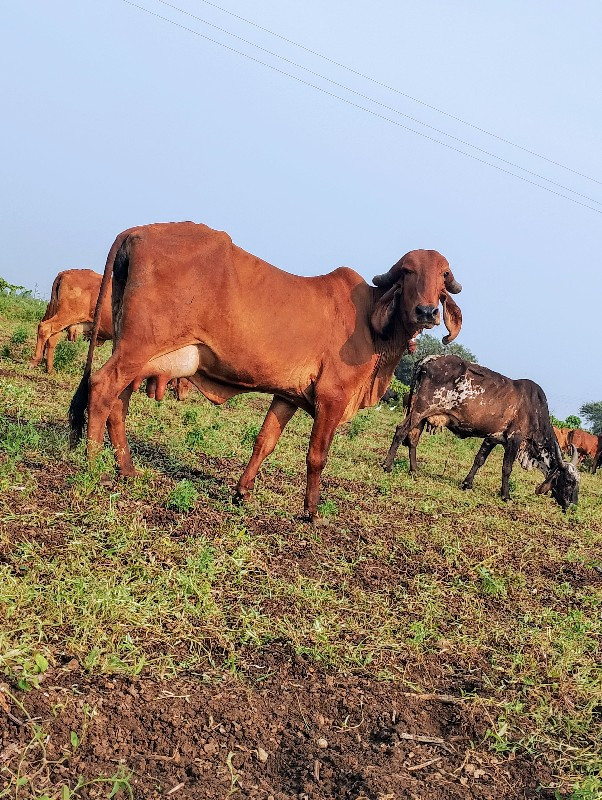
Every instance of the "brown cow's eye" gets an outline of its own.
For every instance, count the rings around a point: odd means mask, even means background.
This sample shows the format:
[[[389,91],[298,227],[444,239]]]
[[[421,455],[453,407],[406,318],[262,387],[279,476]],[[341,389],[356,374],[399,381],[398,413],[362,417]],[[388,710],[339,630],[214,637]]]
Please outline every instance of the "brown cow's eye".
[[[445,271],[443,274],[444,279],[445,278],[449,277],[449,271]]]

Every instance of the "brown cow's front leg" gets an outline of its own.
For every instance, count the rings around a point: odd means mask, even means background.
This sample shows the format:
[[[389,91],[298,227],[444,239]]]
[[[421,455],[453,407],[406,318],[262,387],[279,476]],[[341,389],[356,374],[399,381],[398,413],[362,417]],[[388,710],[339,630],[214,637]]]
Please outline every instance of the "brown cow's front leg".
[[[307,459],[307,486],[304,506],[305,514],[310,521],[315,522],[317,515],[317,508],[320,498],[320,482],[322,472],[327,460],[329,450],[334,434],[342,416],[342,409],[332,405],[328,406],[321,405],[316,408],[314,424],[312,428]]]
[[[262,463],[273,451],[286,425],[297,410],[297,406],[275,395],[271,404],[255,442],[252,455],[245,470],[238,483],[235,492],[234,499],[237,503],[246,500],[254,485],[255,478]]]
[[[48,332],[49,323],[44,320],[39,323],[38,328],[35,351],[33,356],[29,363],[30,368],[31,367],[39,366],[41,364],[48,339],[50,335]]]
[[[502,469],[502,481],[500,495],[502,499],[506,501],[510,500],[509,485],[509,480],[514,461],[515,461],[522,438],[519,434],[508,438],[505,448]]]
[[[490,438],[485,438],[476,456],[471,469],[461,485],[462,490],[472,489],[474,478],[477,472],[483,465],[491,452],[498,442]]]
[[[107,428],[110,440],[113,447],[118,464],[119,473],[123,477],[136,475],[126,434],[125,421],[127,416],[130,400],[133,390],[133,384],[129,384],[120,395],[112,407],[107,420]]]

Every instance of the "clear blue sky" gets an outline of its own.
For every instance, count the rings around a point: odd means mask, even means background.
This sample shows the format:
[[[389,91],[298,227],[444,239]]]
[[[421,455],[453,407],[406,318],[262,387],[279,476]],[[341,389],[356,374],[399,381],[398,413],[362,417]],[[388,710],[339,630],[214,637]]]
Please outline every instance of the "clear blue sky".
[[[458,298],[466,320],[458,341],[473,349],[481,362],[512,377],[530,377],[544,386],[553,412],[565,417],[585,401],[602,399],[602,374],[599,363],[602,216],[442,147],[232,53],[117,0],[8,0],[3,6],[0,58],[3,217],[1,275],[47,296],[53,276],[62,268],[88,267],[101,271],[114,235],[129,226],[163,220],[193,219],[228,231],[238,245],[291,272],[318,275],[345,263],[369,278],[391,266],[406,250],[425,247],[441,250],[466,288]],[[556,0],[498,3],[433,1],[368,3],[346,0],[292,2],[217,0],[220,5],[414,96],[602,181],[602,106],[600,102],[602,6],[598,1],[567,3]],[[529,156],[245,25],[199,0],[174,0],[174,4],[398,109],[602,202],[602,186]],[[136,0],[140,5],[310,80],[318,80],[182,15],[155,0]],[[429,133],[426,129],[371,104],[373,110]],[[319,81],[320,85],[354,100],[353,96]]]

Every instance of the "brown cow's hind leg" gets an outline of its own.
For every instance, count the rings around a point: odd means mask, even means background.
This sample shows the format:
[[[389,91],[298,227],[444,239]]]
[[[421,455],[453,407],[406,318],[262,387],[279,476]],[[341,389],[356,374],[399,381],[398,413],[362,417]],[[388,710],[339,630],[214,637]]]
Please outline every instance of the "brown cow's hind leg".
[[[252,455],[245,470],[238,483],[235,491],[234,500],[238,502],[246,500],[254,485],[255,478],[262,463],[273,451],[286,425],[297,410],[297,406],[279,397],[274,397],[265,418],[261,429],[255,442]]]
[[[46,367],[46,371],[49,375],[54,372],[54,352],[59,339],[60,340],[61,332],[54,334],[49,338],[47,342],[45,351]]]
[[[120,475],[124,477],[136,475],[126,434],[125,422],[133,389],[133,385],[131,382],[122,393],[112,407],[107,420],[107,428],[110,440],[114,449]]]
[[[127,410],[127,402],[118,399],[125,390],[129,389],[130,385],[137,376],[148,359],[132,363],[125,369],[121,366],[119,357],[116,351],[102,368],[91,376],[89,387],[88,420],[88,458],[91,462],[102,449],[105,428],[115,405],[118,404],[111,418],[111,428],[116,441],[120,443],[125,440],[125,419],[124,414]]]

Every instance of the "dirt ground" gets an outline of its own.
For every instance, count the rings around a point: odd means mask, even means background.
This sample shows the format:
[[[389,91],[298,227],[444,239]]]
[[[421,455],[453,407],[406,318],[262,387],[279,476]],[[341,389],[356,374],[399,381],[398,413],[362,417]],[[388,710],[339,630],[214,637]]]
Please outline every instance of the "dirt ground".
[[[39,691],[18,694],[18,703],[5,693],[0,696],[6,713],[0,716],[0,767],[29,778],[19,796],[36,796],[36,786],[74,786],[79,774],[88,780],[115,775],[121,764],[135,798],[179,797],[223,800],[231,796],[284,800],[291,798],[370,800],[470,798],[488,800],[546,797],[536,786],[547,783],[546,766],[521,758],[498,757],[480,743],[490,722],[485,712],[460,701],[459,694],[417,695],[402,691],[398,686],[359,676],[337,677],[321,672],[285,645],[274,644],[245,665],[248,676],[215,681],[207,675],[161,682],[145,679],[87,678],[74,662],[49,670]],[[86,785],[77,792],[80,797],[108,797],[111,782]],[[45,734],[34,741],[35,725],[41,726]]]

